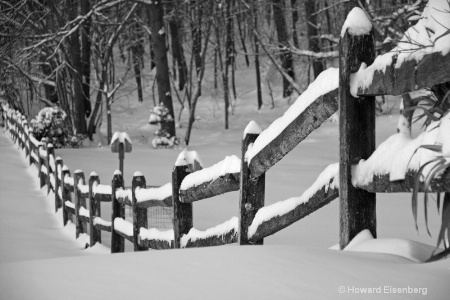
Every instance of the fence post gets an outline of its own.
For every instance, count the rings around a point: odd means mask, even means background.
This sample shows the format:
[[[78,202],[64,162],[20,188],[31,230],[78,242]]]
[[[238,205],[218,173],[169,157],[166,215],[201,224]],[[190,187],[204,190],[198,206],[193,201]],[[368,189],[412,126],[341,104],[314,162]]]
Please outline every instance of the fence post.
[[[29,164],[30,166],[33,164],[33,160],[32,151],[34,154],[34,145],[30,138],[28,138],[29,154]],[[29,134],[32,134],[30,131]]]
[[[48,195],[52,187],[51,184],[50,177],[53,171],[51,171],[50,160],[51,155],[54,158],[55,153],[53,144],[49,143],[47,146],[47,152],[46,150],[47,156],[46,166],[47,170],[47,176],[46,180],[47,188],[47,193]]]
[[[95,217],[100,217],[101,213],[101,202],[97,201],[94,193],[93,188],[95,184],[100,184],[100,180],[98,175],[96,173],[92,172],[89,179],[89,206],[90,224],[89,222],[90,230],[90,246],[93,247],[97,242],[101,243],[101,230],[97,229],[94,225],[94,221]]]
[[[139,243],[139,232],[141,227],[148,228],[147,208],[138,208],[136,205],[137,201],[136,196],[136,187],[142,188],[146,188],[146,181],[144,176],[139,172],[135,172],[132,182],[132,199],[133,221],[133,235],[134,251],[141,251],[150,249],[148,246],[141,246]]]
[[[42,162],[43,160],[41,156],[41,149],[45,148],[43,147],[45,146],[41,143],[40,143],[37,150],[38,154],[37,156],[38,158],[38,175],[40,184],[40,188],[42,188],[45,184],[45,179],[42,173]]]
[[[125,210],[124,205],[119,203],[116,198],[116,190],[123,187],[123,180],[122,175],[120,171],[116,170],[116,171],[113,177],[111,187],[112,185],[112,201],[111,232],[111,253],[124,252],[125,245],[124,238],[115,232],[114,225],[114,220],[119,217],[124,219],[125,215]]]
[[[375,149],[375,96],[361,96],[357,98],[353,97],[350,91],[350,75],[358,70],[362,62],[372,65],[375,55],[373,28],[368,34],[352,35],[347,31],[340,41],[339,66],[339,104],[340,114],[339,118],[340,152],[340,185],[339,189],[340,207],[340,248],[342,249],[362,230],[369,229],[373,236],[376,237],[376,194],[355,188],[352,184],[351,166],[361,159],[367,159]]]
[[[81,191],[79,190],[78,185],[79,183],[84,184],[85,178],[84,173],[80,170],[76,170],[74,173],[74,187],[75,209],[75,218],[76,234],[76,238],[78,238],[81,233],[86,233],[87,231],[87,225],[86,221],[82,221],[80,217],[79,211],[81,207],[87,208],[86,207],[86,199],[81,195]]]
[[[249,145],[255,141],[259,134],[253,133],[247,133],[244,137],[241,149],[242,153],[241,166],[239,201],[240,210],[239,227],[239,245],[248,245],[250,244],[263,245],[263,239],[257,241],[251,244],[248,239],[248,228],[251,224],[258,210],[264,206],[265,200],[265,173],[256,178],[252,178],[248,167],[248,163],[245,159],[245,154]]]
[[[56,213],[60,207],[61,209],[62,205],[62,201],[61,197],[62,197],[62,192],[60,196],[60,190],[62,191],[63,189],[63,185],[61,185],[62,173],[63,161],[61,157],[57,157],[55,161],[55,207],[55,211]],[[60,176],[61,174],[61,178],[60,180]]]
[[[30,154],[29,143],[29,126],[27,121],[25,121],[24,124],[24,137],[25,135],[24,145],[26,152],[26,153],[27,158]]]
[[[63,225],[66,226],[68,222],[68,211],[67,213],[65,202],[67,201],[71,201],[70,196],[70,190],[65,187],[65,176],[71,176],[70,170],[66,167],[68,166],[64,166],[62,170],[61,180],[62,190],[62,199],[63,219]]]
[[[180,239],[183,234],[187,234],[193,226],[193,208],[192,203],[181,203],[179,197],[179,192],[181,184],[183,180],[190,172],[188,164],[183,160],[177,160],[174,168],[172,174],[172,189],[173,209],[174,219],[173,217],[174,241],[174,248],[181,248]]]

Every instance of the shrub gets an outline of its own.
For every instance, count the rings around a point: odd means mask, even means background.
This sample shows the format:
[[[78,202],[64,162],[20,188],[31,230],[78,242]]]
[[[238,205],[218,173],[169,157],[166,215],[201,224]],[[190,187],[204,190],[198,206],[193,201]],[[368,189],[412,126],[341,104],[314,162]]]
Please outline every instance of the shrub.
[[[49,142],[53,144],[55,148],[61,148],[69,146],[76,148],[82,147],[82,142],[85,138],[84,135],[72,135],[70,126],[65,121],[67,114],[59,107],[46,107],[39,112],[36,117],[32,119],[30,123],[31,129],[35,138],[40,141],[43,138],[47,138]]]

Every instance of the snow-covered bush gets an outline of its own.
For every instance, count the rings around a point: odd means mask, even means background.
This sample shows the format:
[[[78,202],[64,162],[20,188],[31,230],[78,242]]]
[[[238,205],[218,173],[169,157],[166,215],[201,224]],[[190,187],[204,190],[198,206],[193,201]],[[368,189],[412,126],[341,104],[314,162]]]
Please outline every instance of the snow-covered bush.
[[[165,129],[161,128],[155,132],[156,137],[152,141],[152,146],[155,148],[173,148],[174,146],[179,144],[179,139],[175,136],[171,136]],[[150,111],[149,122],[152,125],[162,124],[165,122],[172,122],[174,121],[172,117],[169,113],[168,107],[167,109],[161,102],[160,106],[156,106]]]
[[[72,135],[70,128],[65,121],[67,114],[59,107],[46,107],[39,112],[36,117],[32,119],[30,123],[31,129],[35,138],[40,141],[43,138],[47,138],[49,142],[53,144],[55,148],[61,148],[69,146],[76,148],[81,147],[84,136],[79,134],[77,135]]]

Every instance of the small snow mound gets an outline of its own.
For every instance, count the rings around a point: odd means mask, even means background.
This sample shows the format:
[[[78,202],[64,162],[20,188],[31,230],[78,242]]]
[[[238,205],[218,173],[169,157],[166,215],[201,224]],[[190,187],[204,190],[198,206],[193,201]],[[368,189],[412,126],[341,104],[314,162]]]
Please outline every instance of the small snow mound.
[[[355,36],[367,34],[372,30],[372,24],[365,12],[359,7],[356,7],[351,10],[346,19],[343,25],[341,32],[341,37],[343,37],[347,31],[350,35]]]
[[[396,255],[397,255],[418,263],[425,262],[432,256],[436,249],[433,246],[414,241],[394,238],[390,238],[374,239],[370,231],[366,229],[362,231],[352,239],[352,240],[343,251],[366,252]]]
[[[244,131],[243,138],[245,138],[247,134],[260,134],[262,131],[259,125],[253,120],[249,122],[249,123],[246,127]]]

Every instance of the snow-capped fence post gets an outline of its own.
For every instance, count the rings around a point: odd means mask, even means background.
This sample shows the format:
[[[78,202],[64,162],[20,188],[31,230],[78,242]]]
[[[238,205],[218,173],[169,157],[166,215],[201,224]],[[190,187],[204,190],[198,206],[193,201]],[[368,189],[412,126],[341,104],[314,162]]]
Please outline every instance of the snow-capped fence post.
[[[62,192],[60,195],[60,189],[63,190],[63,184],[61,184],[62,177],[62,173],[63,161],[61,157],[57,157],[55,161],[55,185],[54,190],[55,188],[55,211],[56,213],[60,207],[61,209],[62,205],[62,198],[61,200]]]
[[[84,197],[82,195],[78,185],[80,184],[84,184],[85,178],[84,173],[80,170],[76,170],[73,177],[74,181],[74,187],[75,215],[76,237],[77,238],[78,238],[80,234],[88,232],[87,231],[87,223],[80,218],[80,211],[81,207],[87,208],[86,207],[86,201]]]
[[[52,187],[50,178],[53,171],[50,163],[50,157],[53,157],[54,160],[54,157],[55,153],[53,144],[49,143],[47,146],[46,156],[47,154],[47,156],[45,164],[46,164],[47,172],[46,182],[47,186],[47,193],[48,195]]]
[[[133,237],[134,251],[141,251],[150,249],[148,246],[141,246],[139,243],[139,233],[141,227],[148,228],[147,208],[138,208],[136,204],[137,203],[136,192],[136,188],[146,188],[146,181],[144,176],[140,172],[136,172],[133,177],[132,182],[132,200],[133,222]]]
[[[24,140],[24,144],[27,158],[29,155],[30,157],[29,139],[30,141],[29,134],[29,129],[28,122],[25,122],[24,125],[24,135],[25,139]]]
[[[69,217],[68,214],[66,207],[66,203],[64,202],[69,201],[69,203],[71,199],[70,194],[70,190],[65,187],[65,178],[66,176],[70,177],[71,173],[69,169],[65,166],[62,169],[61,181],[62,191],[62,199],[63,219],[63,225],[66,226],[68,222]]]
[[[174,216],[173,220],[174,238],[174,248],[181,248],[180,240],[183,234],[188,234],[190,230],[193,226],[193,208],[192,203],[184,203],[180,202],[179,193],[181,184],[183,180],[190,172],[189,167],[187,163],[184,159],[179,159],[175,164],[172,174],[172,190],[173,212]]]
[[[43,162],[43,158],[41,157],[41,153],[43,150],[44,146],[41,142],[38,146],[37,152],[38,162],[38,175],[40,184],[40,188],[42,188],[45,184],[45,180],[44,175],[42,171]]]
[[[125,218],[125,206],[117,201],[116,192],[119,188],[123,188],[123,182],[122,173],[117,170],[114,175],[112,181],[111,185],[112,189],[112,196],[111,194],[112,201],[112,205],[111,228],[111,253],[115,253],[124,252],[125,244],[124,238],[115,231],[114,226],[114,220],[117,218]]]
[[[89,223],[90,241],[90,247],[93,247],[97,242],[101,243],[101,230],[94,226],[94,221],[95,217],[100,217],[101,211],[101,205],[100,201],[97,201],[93,190],[94,185],[100,184],[100,180],[98,175],[92,172],[89,179],[89,215],[90,219]]]
[[[239,201],[240,210],[239,219],[239,236],[238,241],[239,245],[248,245],[250,244],[263,245],[263,239],[250,243],[248,239],[248,228],[252,222],[258,210],[264,206],[265,200],[265,172],[256,178],[251,178],[250,170],[248,166],[248,163],[245,158],[245,155],[250,144],[254,142],[259,135],[260,130],[254,122],[251,122],[247,127],[244,133],[241,150],[242,152],[241,165]],[[247,130],[252,126],[259,130]]]
[[[34,153],[34,144],[30,138],[28,138],[29,157],[29,165],[31,166],[33,163],[33,157],[32,153]],[[31,132],[28,133],[31,134]]]
[[[350,80],[351,74],[357,72],[363,62],[370,66],[375,58],[374,36],[372,26],[365,14],[360,8],[354,8],[349,14],[342,30],[339,54],[339,104],[340,114],[339,118],[340,152],[340,185],[339,189],[340,203],[340,248],[342,249],[362,230],[369,229],[373,236],[376,237],[376,194],[355,188],[352,184],[351,167],[361,159],[367,159],[375,149],[375,96],[362,96],[356,99],[350,92]]]

